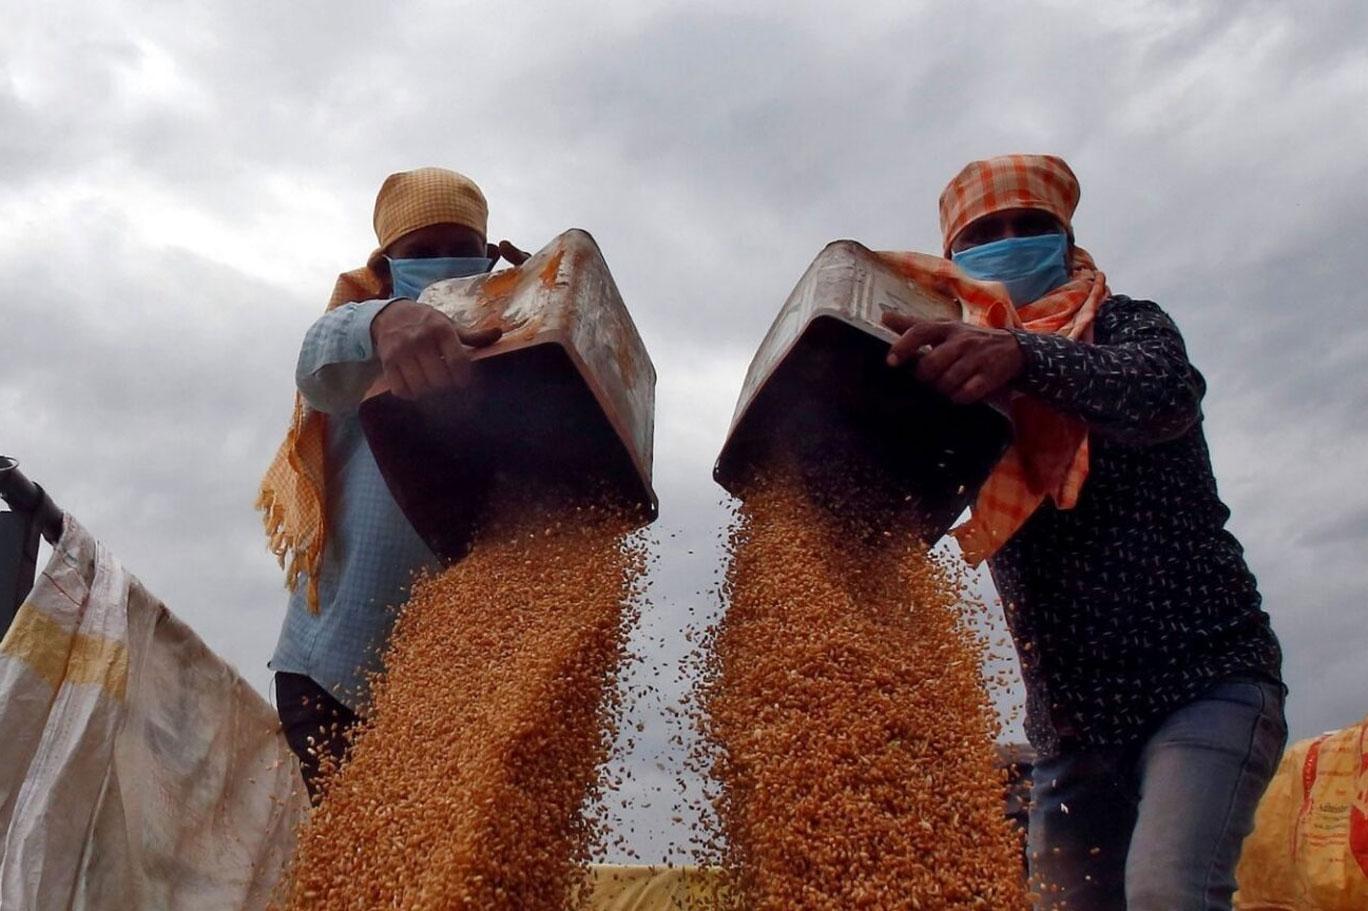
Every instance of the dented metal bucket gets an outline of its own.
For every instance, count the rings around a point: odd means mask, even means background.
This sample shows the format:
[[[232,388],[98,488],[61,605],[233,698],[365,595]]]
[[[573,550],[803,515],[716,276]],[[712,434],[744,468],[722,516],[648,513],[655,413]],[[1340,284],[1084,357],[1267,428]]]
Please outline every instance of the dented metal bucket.
[[[450,562],[465,554],[495,475],[585,485],[640,507],[643,524],[656,517],[657,503],[651,483],[655,370],[597,245],[587,232],[569,229],[517,268],[434,284],[419,297],[467,329],[498,326],[504,331],[497,344],[475,351],[472,388],[410,402],[392,395],[382,383],[373,388],[359,410],[363,430],[394,498],[437,557]]]
[[[907,281],[858,242],[844,240],[831,243],[815,259],[781,309],[749,367],[727,439],[714,468],[714,478],[733,495],[743,496],[746,479],[783,451],[807,463],[840,463],[854,455],[872,462],[896,489],[905,519],[916,523],[928,543],[940,538],[969,503],[1010,442],[1010,421],[991,405],[958,406],[916,380],[912,370],[888,368],[884,359],[895,334],[880,323],[882,313],[891,309],[927,319],[960,319],[958,303],[928,294]]]

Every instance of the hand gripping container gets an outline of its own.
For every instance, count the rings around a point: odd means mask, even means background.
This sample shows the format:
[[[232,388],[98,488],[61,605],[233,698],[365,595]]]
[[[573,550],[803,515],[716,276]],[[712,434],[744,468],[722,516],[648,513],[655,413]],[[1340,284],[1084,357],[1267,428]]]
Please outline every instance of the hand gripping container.
[[[786,450],[804,463],[826,463],[826,468],[854,454],[874,462],[904,504],[902,518],[916,523],[929,544],[942,537],[970,501],[1011,441],[1010,420],[989,404],[958,406],[915,379],[911,367],[889,368],[884,359],[896,334],[881,324],[882,313],[891,310],[930,320],[961,319],[957,302],[929,294],[899,275],[858,242],[843,240],[830,243],[814,260],[784,304],[749,366],[726,442],[715,465],[714,478],[733,495],[744,496],[746,477],[770,464],[778,451]]]
[[[584,485],[639,507],[643,525],[656,517],[657,501],[651,483],[655,370],[597,244],[587,232],[571,228],[518,267],[484,275],[435,283],[418,300],[441,311],[464,329],[502,328],[503,334],[495,345],[474,351],[472,387],[409,402],[392,395],[381,380],[359,408],[362,428],[393,496],[415,529],[443,562],[459,559],[467,549],[496,474],[516,484],[520,478]]]

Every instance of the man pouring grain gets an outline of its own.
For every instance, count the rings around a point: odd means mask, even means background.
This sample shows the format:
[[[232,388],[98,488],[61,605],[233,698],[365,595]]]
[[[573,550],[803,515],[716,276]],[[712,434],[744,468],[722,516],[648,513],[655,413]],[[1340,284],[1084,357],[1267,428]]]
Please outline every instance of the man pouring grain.
[[[1239,849],[1286,740],[1280,650],[1239,544],[1224,527],[1230,513],[1218,496],[1200,420],[1205,380],[1191,364],[1175,322],[1155,303],[1113,294],[1089,255],[1074,243],[1072,217],[1080,195],[1076,177],[1061,158],[1015,154],[968,164],[949,184],[939,200],[944,257],[894,256],[908,278],[961,300],[966,322],[925,322],[890,313],[884,322],[900,334],[888,359],[961,404],[997,397],[1011,408],[1016,440],[977,496],[969,522],[954,531],[968,559],[988,561],[1016,644],[1027,689],[1027,734],[1038,752],[1028,839],[1031,880],[1045,907],[1080,911],[1230,908]]]
[[[345,750],[345,734],[366,706],[368,674],[379,670],[379,659],[414,573],[435,566],[435,559],[390,495],[360,428],[357,409],[366,391],[382,374],[395,395],[410,399],[464,388],[470,378],[470,349],[493,343],[499,331],[469,335],[436,310],[415,301],[431,282],[486,272],[501,255],[518,265],[528,256],[507,242],[486,244],[488,208],[480,189],[465,176],[441,168],[424,168],[388,176],[376,199],[373,222],[379,244],[364,267],[339,275],[326,311],[306,333],[296,371],[298,391],[291,428],[261,484],[259,501],[272,549],[284,565],[291,596],[278,644],[269,665],[276,673],[277,705],[286,736],[298,758],[311,795],[316,798],[320,762],[340,762]]]

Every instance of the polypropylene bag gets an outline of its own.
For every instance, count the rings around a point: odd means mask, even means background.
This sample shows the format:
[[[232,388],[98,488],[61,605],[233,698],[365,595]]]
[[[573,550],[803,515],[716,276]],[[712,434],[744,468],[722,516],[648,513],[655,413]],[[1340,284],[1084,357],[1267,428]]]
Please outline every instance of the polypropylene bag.
[[[270,705],[121,566],[108,551],[68,516],[55,552],[0,645],[0,908],[42,911],[113,909],[263,909],[293,850],[295,827],[308,808],[298,771]]]
[[[1368,718],[1357,725],[1295,744],[1285,755],[1257,810],[1254,830],[1245,841],[1237,875],[1236,907],[1242,911],[1363,911],[1368,908]]]

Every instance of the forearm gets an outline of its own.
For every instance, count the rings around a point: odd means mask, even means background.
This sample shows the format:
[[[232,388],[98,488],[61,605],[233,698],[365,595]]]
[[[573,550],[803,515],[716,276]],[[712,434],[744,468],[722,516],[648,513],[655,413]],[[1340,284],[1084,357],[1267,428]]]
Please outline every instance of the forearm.
[[[302,345],[296,372],[297,387],[310,407],[325,413],[347,412],[356,408],[381,371],[371,336],[371,324],[377,314],[388,304],[389,300],[372,300],[363,302],[345,304],[326,313],[309,328]]]
[[[1014,385],[1017,390],[1040,399],[1063,412],[1081,417],[1094,432],[1139,445],[1163,442],[1181,435],[1197,421],[1206,384],[1189,361],[1179,331],[1158,307],[1147,302],[1128,302],[1122,315],[1108,319],[1105,344],[1081,343],[1056,335],[1015,332],[1024,357],[1022,372]]]

